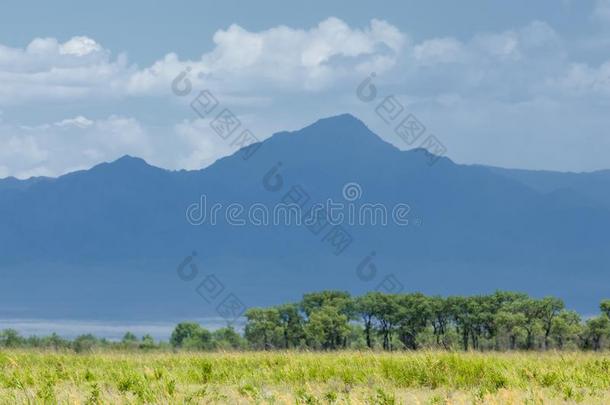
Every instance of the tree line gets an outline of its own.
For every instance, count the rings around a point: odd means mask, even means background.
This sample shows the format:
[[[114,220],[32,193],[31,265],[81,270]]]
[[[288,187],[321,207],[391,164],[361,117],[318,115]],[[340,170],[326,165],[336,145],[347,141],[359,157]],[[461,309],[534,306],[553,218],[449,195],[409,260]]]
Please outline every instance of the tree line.
[[[262,308],[251,308],[245,312],[245,326],[242,333],[229,326],[211,332],[195,322],[182,322],[176,326],[168,342],[157,342],[149,335],[139,338],[128,332],[120,342],[113,342],[90,335],[82,335],[73,340],[64,339],[55,334],[47,337],[22,337],[15,331],[10,329],[0,332],[0,347],[37,347],[74,350],[78,352],[99,348],[128,349],[249,350],[332,350],[349,349],[398,350],[438,349],[453,350],[601,350],[610,347],[610,300],[601,301],[599,315],[584,319],[576,312],[565,308],[563,301],[554,297],[534,298],[522,293],[499,291],[489,295],[443,297],[425,295],[420,293],[400,294],[388,294],[373,292],[355,297],[344,291],[322,291],[304,295],[300,302]]]
[[[303,348],[319,350],[355,349],[414,350],[425,348],[435,348],[451,350],[512,350],[583,349],[599,350],[607,347],[610,342],[610,300],[603,300],[600,304],[601,314],[584,320],[577,312],[566,309],[562,300],[554,297],[533,298],[523,293],[498,291],[490,295],[444,297],[424,295],[420,293],[402,294],[388,294],[373,292],[355,298],[342,291],[324,291],[304,295],[301,302],[266,308],[253,308],[246,312],[245,338],[253,349],[280,349]]]

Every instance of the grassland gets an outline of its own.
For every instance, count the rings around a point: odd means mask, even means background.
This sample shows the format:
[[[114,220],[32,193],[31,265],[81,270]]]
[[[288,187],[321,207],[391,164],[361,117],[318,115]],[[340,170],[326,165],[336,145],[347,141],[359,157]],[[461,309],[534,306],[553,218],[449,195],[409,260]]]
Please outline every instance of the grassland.
[[[381,404],[459,404],[482,403],[508,404],[537,403],[610,403],[610,355],[594,353],[475,353],[422,352],[400,353],[343,352],[327,353],[283,352],[207,353],[137,353],[103,352],[82,354],[19,350],[0,351],[0,404],[58,403],[75,404],[207,403],[348,404],[370,403]]]

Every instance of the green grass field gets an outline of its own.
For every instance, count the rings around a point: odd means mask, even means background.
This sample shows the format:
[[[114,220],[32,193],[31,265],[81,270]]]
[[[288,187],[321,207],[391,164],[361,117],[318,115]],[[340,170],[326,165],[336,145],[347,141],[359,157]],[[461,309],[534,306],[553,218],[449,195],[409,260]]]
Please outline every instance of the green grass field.
[[[204,403],[349,404],[369,403],[382,404],[458,404],[481,403],[510,404],[535,403],[610,403],[610,355],[595,353],[491,353],[404,352],[390,353],[350,352],[323,353],[279,352],[211,353],[137,353],[105,352],[82,354],[18,350],[0,351],[0,404],[64,403],[68,404],[121,403]]]

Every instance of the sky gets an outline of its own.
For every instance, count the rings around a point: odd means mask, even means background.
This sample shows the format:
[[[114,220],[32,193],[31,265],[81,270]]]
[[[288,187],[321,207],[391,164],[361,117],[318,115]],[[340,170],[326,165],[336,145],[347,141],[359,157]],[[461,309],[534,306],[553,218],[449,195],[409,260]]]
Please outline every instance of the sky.
[[[584,171],[610,169],[610,0],[425,1],[327,2],[236,1],[130,2],[109,1],[90,3],[71,1],[40,2],[7,0],[0,7],[0,177],[57,176],[129,154],[168,169],[199,169],[236,150],[238,146],[216,134],[210,124],[216,114],[226,108],[260,141],[281,130],[296,130],[324,117],[351,112],[379,135],[403,150],[417,145],[405,143],[394,131],[398,121],[387,122],[379,111],[388,111],[388,101],[402,117],[411,114],[444,145],[445,154],[455,162],[541,170]],[[203,119],[190,108],[191,101],[203,89],[213,96],[220,106]],[[370,76],[378,96],[371,102],[358,96],[359,85]],[[184,71],[191,86],[187,95],[173,90],[172,82]],[[182,79],[174,89],[184,89]]]

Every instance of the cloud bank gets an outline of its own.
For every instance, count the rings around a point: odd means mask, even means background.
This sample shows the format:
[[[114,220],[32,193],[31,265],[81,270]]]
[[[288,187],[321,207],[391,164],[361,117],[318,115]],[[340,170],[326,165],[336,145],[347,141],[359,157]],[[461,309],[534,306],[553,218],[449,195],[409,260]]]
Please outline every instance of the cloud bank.
[[[329,18],[308,29],[279,26],[253,33],[235,24],[214,33],[212,47],[195,60],[183,59],[171,52],[146,67],[130,62],[126,53],[116,54],[91,37],[77,36],[62,42],[54,38],[34,38],[24,49],[0,45],[0,144],[0,176],[57,175],[129,153],[171,169],[203,167],[234,150],[212,133],[205,121],[195,119],[186,105],[181,118],[167,116],[164,126],[146,122],[123,110],[100,116],[90,104],[104,104],[107,110],[116,102],[154,100],[162,116],[163,105],[174,105],[178,102],[170,90],[172,79],[186,70],[195,89],[209,88],[227,104],[245,106],[240,112],[257,116],[257,122],[276,121],[279,114],[295,126],[307,116],[315,116],[320,110],[300,105],[298,100],[307,98],[332,113],[335,109],[357,113],[382,134],[387,128],[377,127],[369,107],[359,105],[352,93],[360,80],[375,71],[380,89],[389,94],[395,94],[407,107],[444,134],[450,156],[458,160],[513,166],[588,170],[609,166],[610,143],[604,131],[608,124],[602,113],[610,98],[610,58],[597,63],[577,59],[574,45],[542,20],[501,32],[481,32],[466,40],[447,36],[414,41],[408,33],[383,20],[372,19],[365,27],[352,27],[338,18]],[[1,109],[38,109],[49,103],[71,105],[74,113],[49,123],[21,124],[1,114]],[[590,17],[597,22],[609,20],[610,1],[598,1]],[[265,109],[248,110],[248,101],[259,105],[265,100]],[[586,139],[575,139],[574,130],[588,131]],[[556,122],[571,113],[581,121]],[[286,100],[293,100],[294,108],[286,107]],[[586,153],[594,161],[586,164]],[[81,103],[84,111],[73,110]],[[519,127],[514,120],[528,123]],[[274,126],[259,125],[264,130]],[[270,133],[258,133],[261,138]]]

